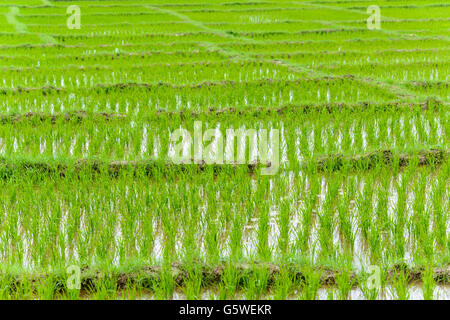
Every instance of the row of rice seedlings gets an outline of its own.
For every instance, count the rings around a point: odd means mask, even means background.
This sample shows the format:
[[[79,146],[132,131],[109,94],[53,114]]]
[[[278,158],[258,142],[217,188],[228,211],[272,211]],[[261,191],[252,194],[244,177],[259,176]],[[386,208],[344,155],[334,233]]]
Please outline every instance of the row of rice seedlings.
[[[387,7],[383,8],[383,16],[392,18],[403,19],[419,19],[424,17],[431,18],[448,18],[450,14],[450,7],[446,6],[440,7],[428,7],[406,8],[391,8]]]
[[[144,9],[145,1],[137,2],[132,2],[128,1],[120,3],[111,3],[103,1],[99,3],[82,1],[84,2],[78,4],[84,15],[124,15],[139,14],[144,11],[148,12],[149,11]],[[44,15],[59,16],[67,16],[66,12],[68,4],[53,1],[52,6],[42,7],[43,6],[35,7],[20,7],[20,16],[40,16]],[[156,20],[160,20],[164,21],[159,13]],[[172,20],[175,20],[172,16]]]
[[[154,2],[149,4],[153,6],[157,6],[159,8],[168,8],[175,11],[187,12],[192,11],[190,12],[223,11],[252,11],[277,10],[285,8],[290,8],[295,7],[295,4],[290,3],[281,1],[279,2],[241,2],[226,1],[222,2],[196,3],[185,3],[165,3],[163,4]]]
[[[445,18],[441,19],[437,18],[428,18],[425,20],[422,19],[426,16],[421,17],[423,18],[409,20],[407,19],[399,21],[383,21],[383,29],[396,31],[404,33],[409,35],[414,34],[421,36],[449,36],[449,31],[450,21]],[[356,23],[345,23],[346,26],[359,28],[364,26],[368,23],[365,21],[361,21]]]
[[[401,8],[434,7],[438,6],[439,7],[445,5],[441,3],[437,2],[430,3],[426,1],[420,0],[414,0],[406,2],[399,0],[382,0],[377,2],[378,5],[383,8],[397,8],[395,7]],[[332,6],[339,7],[354,9],[364,10],[367,6],[367,0],[363,0],[347,1],[338,2],[331,0],[321,2],[328,6]]]
[[[130,16],[131,15],[157,15],[159,20],[163,21],[161,12],[156,12],[155,8],[161,8],[183,13],[195,13],[204,14],[211,12],[224,13],[222,12],[239,13],[255,12],[260,13],[287,11],[297,11],[302,8],[294,3],[270,2],[248,3],[243,2],[217,3],[203,3],[199,4],[189,3],[158,3],[140,2],[136,3],[124,2],[126,3],[115,4],[81,3],[80,7],[87,16],[120,15]],[[41,6],[35,7],[18,6],[21,10],[21,16],[27,17],[44,16],[66,16],[66,6],[59,1],[50,6]],[[121,9],[118,13],[118,8]]]
[[[425,16],[428,18],[445,18],[448,10],[449,6],[445,4],[441,4],[436,4],[427,6],[419,5],[388,5],[383,6],[382,18],[390,20],[399,19],[420,19]],[[366,13],[367,5],[358,6],[354,6],[350,8],[329,6],[327,2],[318,4],[305,3],[309,6],[315,8],[332,9],[344,13],[353,14],[357,13],[362,14]]]
[[[202,48],[198,45],[201,43],[196,43],[176,42],[169,43],[153,42],[148,42],[132,44],[132,43],[123,44],[116,46],[112,44],[85,45],[81,44],[77,46],[57,45],[33,45],[11,46],[2,46],[1,49],[2,54],[1,57],[7,59],[18,59],[18,60],[26,58],[29,60],[41,60],[45,57],[50,59],[55,56],[61,56],[62,58],[75,56],[86,57],[98,54],[125,54],[137,52],[149,52],[162,53],[185,52],[186,54],[194,52],[202,52]],[[30,51],[35,54],[30,55]]]
[[[445,49],[447,46],[446,42],[431,37],[407,40],[403,39],[391,39],[387,40],[379,39],[368,39],[360,38],[341,40],[336,39],[321,41],[261,41],[253,40],[254,44],[249,45],[240,43],[221,37],[206,37],[205,39],[206,34],[199,35],[198,41],[189,41],[195,35],[188,35],[186,34],[181,41],[170,36],[166,36],[179,42],[170,42],[163,38],[158,41],[149,42],[137,37],[132,41],[128,38],[122,37],[124,41],[122,41],[118,38],[113,42],[106,43],[97,41],[89,41],[90,38],[82,37],[85,41],[78,42],[74,45],[70,45],[62,43],[56,47],[52,46],[43,47],[41,44],[36,47],[25,45],[27,41],[19,41],[17,46],[9,46],[5,43],[2,48],[2,52],[11,56],[29,56],[30,49],[37,53],[33,57],[39,58],[40,53],[46,57],[56,55],[67,51],[67,55],[71,55],[78,50],[82,50],[84,54],[94,54],[98,52],[108,52],[112,53],[123,52],[130,52],[134,47],[138,51],[150,50],[159,51],[169,51],[180,50],[187,51],[198,50],[205,41],[211,42],[212,41],[217,42],[221,47],[235,49],[246,52],[251,51],[255,53],[269,53],[290,52],[295,53],[299,51],[311,52],[315,49],[323,51],[356,51],[366,52],[369,46],[373,51],[388,50],[416,50],[419,45],[423,50],[430,49]],[[272,50],[275,45],[277,47],[277,51]]]
[[[369,77],[381,80],[406,81],[420,80],[427,81],[449,81],[449,68],[450,64],[446,61],[425,61],[427,62],[420,61],[418,62],[400,63],[393,62],[389,64],[383,63],[368,63],[364,65],[341,65],[337,68],[333,66],[328,67],[319,65],[318,68],[335,74],[352,74],[364,77]]]
[[[206,23],[209,22],[254,22],[276,22],[282,20],[289,20],[293,19],[304,20],[325,20],[340,21],[360,19],[364,18],[363,14],[353,13],[343,13],[335,10],[323,9],[312,9],[301,6],[296,7],[292,6],[288,8],[281,8],[277,10],[255,10],[251,11],[247,10],[239,11],[233,11],[229,10],[225,11],[213,10],[209,10],[209,12],[179,11],[187,15],[190,19]]]
[[[69,29],[63,24],[57,25],[48,23],[51,18],[43,19],[42,23],[32,24],[27,24],[28,31],[36,33],[45,33],[53,35],[79,35],[88,34],[92,36],[103,36],[108,35],[121,36],[141,35],[154,34],[195,33],[204,29],[186,22],[174,21],[170,21],[162,23],[154,23],[150,21],[137,22],[133,24],[121,21],[120,15],[115,23],[83,24],[83,29],[79,31],[74,31]],[[275,23],[269,22],[262,24],[253,24],[249,23],[241,24],[217,23],[211,24],[206,24],[208,28],[220,30],[245,36],[247,34],[259,33],[275,34],[273,33],[284,34],[320,33],[334,30],[322,23],[312,23],[304,21],[300,22],[293,22],[289,21]],[[365,26],[353,25],[347,26],[356,30],[364,30]],[[445,29],[439,33],[439,29],[435,33],[440,34],[445,33]],[[341,30],[335,30],[336,32]]]
[[[42,0],[18,0],[14,2],[14,5],[20,6],[27,5],[34,6],[38,5],[42,5]],[[7,0],[1,0],[0,3],[1,6],[4,7],[10,7],[11,5],[11,1]]]
[[[418,95],[425,95],[430,97],[432,96],[436,97],[442,101],[450,102],[450,93],[449,86],[448,82],[433,82],[429,82],[414,84],[415,83],[407,84],[410,90],[414,92]]]
[[[116,35],[106,32],[103,34],[96,34],[93,30],[92,32],[80,34],[51,34],[60,44],[73,45],[85,44],[83,45],[114,44],[141,43],[148,42],[149,37],[156,42],[173,42],[179,40],[187,42],[203,41],[216,42],[227,42],[235,41],[235,37],[221,37],[219,32],[209,31],[190,32],[180,33],[151,33],[130,35],[126,34]],[[306,41],[314,40],[318,41],[342,39],[352,38],[363,39],[361,38],[371,39],[388,38],[389,35],[383,32],[370,32],[366,29],[342,29],[329,31],[318,30],[317,32],[276,32],[269,31],[265,32],[243,33],[236,33],[235,36],[251,38],[251,41],[266,41],[270,40],[295,41],[301,40]]]
[[[255,32],[245,32],[237,33],[238,36],[250,38],[253,40],[266,41],[308,41],[312,40],[317,42],[322,41],[341,39],[344,40],[349,38],[380,39],[387,39],[391,36],[381,31],[375,30],[375,32],[366,28],[354,29],[343,29],[345,28],[337,29],[338,28],[333,29],[327,28],[326,30],[322,27],[321,29],[312,31],[287,32],[279,31]]]
[[[87,13],[91,14],[95,13],[108,12],[116,13],[118,8],[122,8],[127,12],[138,12],[147,5],[164,8],[164,7],[168,7],[174,10],[195,10],[208,8],[212,10],[242,9],[263,8],[277,8],[289,6],[292,6],[292,4],[280,2],[262,2],[256,3],[236,2],[228,0],[224,1],[215,0],[207,3],[203,3],[199,1],[182,2],[170,1],[163,3],[159,1],[129,1],[125,2],[121,1],[104,1],[100,4],[93,1],[84,1],[79,4],[80,8]],[[60,13],[62,9],[65,9],[70,1],[59,1],[55,2],[52,2],[52,8],[44,8],[48,11],[42,11],[43,7],[27,6],[20,6],[25,14],[38,14],[42,12],[47,14]]]
[[[363,84],[356,85],[352,80],[336,79],[337,80],[299,81],[278,81],[266,80],[236,83],[232,82],[205,82],[197,84],[173,87],[169,84],[155,84],[151,86],[139,88],[124,84],[121,88],[110,87],[68,91],[54,92],[43,89],[19,93],[5,89],[6,95],[0,103],[0,110],[3,115],[15,113],[40,112],[48,114],[63,113],[73,111],[102,112],[112,112],[141,117],[163,110],[169,112],[178,111],[197,112],[207,111],[211,108],[217,110],[232,108],[236,110],[249,111],[249,109],[265,108],[275,110],[288,106],[321,105],[333,103],[339,103],[348,104],[348,101],[361,102],[370,102],[369,104],[385,104],[395,109],[389,102],[395,103],[399,100],[394,94],[374,87]],[[76,76],[74,80],[80,82],[85,80],[90,83],[90,79]],[[54,84],[56,88],[62,80],[56,78]],[[5,79],[4,88],[8,85]]]
[[[88,266],[93,269],[118,270],[127,265],[169,265],[176,261],[193,268],[189,275],[196,275],[195,281],[205,281],[195,268],[205,263],[214,266],[229,262],[236,268],[241,263],[249,262],[255,276],[259,269],[264,279],[261,287],[250,287],[248,294],[256,298],[265,291],[269,277],[268,269],[257,265],[251,266],[252,261],[312,266],[318,271],[325,267],[335,270],[339,297],[347,297],[353,285],[352,271],[362,272],[372,265],[379,266],[385,273],[399,263],[414,267],[448,265],[450,247],[448,238],[449,172],[448,162],[435,172],[428,168],[418,170],[415,164],[396,176],[384,168],[371,172],[328,176],[294,173],[267,178],[262,177],[250,178],[244,170],[236,174],[237,180],[230,180],[228,173],[213,178],[210,174],[148,180],[143,176],[136,179],[126,174],[113,179],[104,174],[93,181],[91,176],[43,177],[36,173],[16,175],[8,181],[1,181],[1,205],[4,213],[1,220],[0,257],[3,271],[44,272],[64,269],[66,265]],[[404,277],[400,284],[403,289],[409,281]],[[340,206],[347,206],[343,217]],[[425,194],[415,193],[419,190],[426,190]],[[352,234],[348,235],[347,222]]]
[[[203,29],[188,23],[178,22],[169,22],[166,24],[155,24],[151,23],[152,16],[143,22],[131,22],[123,21],[124,16],[116,16],[116,24],[108,23],[102,24],[102,22],[97,22],[100,24],[91,24],[83,23],[83,29],[75,32],[67,27],[64,23],[59,25],[48,23],[54,18],[38,19],[43,21],[41,25],[40,22],[36,21],[37,24],[28,24],[28,31],[36,33],[43,33],[55,35],[64,35],[89,34],[94,36],[97,35],[113,35],[117,36],[124,35],[128,36],[135,35],[158,34],[166,34],[188,32],[198,32]],[[95,16],[96,20],[101,20],[103,18]],[[86,18],[84,14],[82,18]]]
[[[35,70],[0,70],[4,87],[10,88],[25,87],[38,87],[49,86],[73,88],[90,87],[101,84],[113,84],[129,82],[150,83],[170,82],[176,84],[193,84],[201,82],[207,79],[211,81],[229,81],[244,82],[264,79],[283,80],[291,80],[303,78],[302,74],[293,73],[286,67],[260,61],[262,62],[220,62],[205,64],[195,64],[195,72],[190,64],[168,65],[163,64],[131,65],[114,66],[114,69],[104,68],[96,68],[99,70],[67,69],[51,69],[47,70],[42,68],[43,73],[37,74]]]
[[[269,12],[279,13],[281,11],[298,11],[302,6],[296,3],[287,1],[287,2],[279,1],[281,2],[234,2],[218,4],[214,6],[206,7],[184,3],[169,5],[147,5],[148,8],[159,8],[168,9],[186,14],[191,13],[201,14],[209,12],[216,13],[222,13],[226,12],[233,13],[246,13],[250,14],[255,13],[259,14],[260,13],[265,14]]]
[[[326,29],[331,29],[323,25],[323,23],[317,22],[313,22],[301,20],[287,20],[283,21],[253,22],[243,22],[233,23],[216,21],[216,22],[205,24],[210,28],[211,28],[223,31],[239,33],[240,32],[244,33],[257,32],[286,32],[295,33],[307,30],[308,31]]]
[[[175,51],[164,52],[160,51],[138,51],[123,49],[112,49],[107,51],[101,50],[77,50],[70,55],[55,55],[48,57],[40,52],[40,50],[35,50],[36,56],[2,56],[1,59],[3,63],[2,67],[4,70],[9,69],[16,69],[25,70],[29,68],[39,68],[39,71],[50,73],[58,69],[81,69],[85,70],[94,69],[109,69],[113,68],[120,69],[127,68],[134,69],[137,65],[142,66],[153,64],[171,64],[173,65],[185,63],[213,63],[225,60],[224,56],[216,52],[208,52],[204,49],[200,47],[197,50]]]
[[[50,119],[43,121],[37,118],[33,121],[10,122],[0,126],[0,134],[1,142],[0,153],[4,158],[13,159],[18,157],[44,159],[62,159],[97,158],[121,160],[152,159],[166,160],[175,152],[174,146],[182,141],[171,141],[171,133],[180,128],[185,129],[193,136],[195,121],[202,121],[202,131],[212,128],[222,132],[223,146],[218,148],[225,160],[235,148],[235,143],[227,135],[226,130],[253,129],[256,135],[249,132],[239,138],[241,144],[245,149],[247,161],[256,161],[258,152],[257,135],[264,129],[270,131],[274,129],[279,130],[279,158],[283,166],[290,167],[304,166],[309,161],[329,154],[358,155],[377,150],[389,149],[395,153],[438,147],[446,152],[448,148],[448,114],[444,109],[438,113],[433,111],[412,113],[407,115],[402,112],[373,114],[369,112],[361,113],[359,117],[349,117],[347,111],[337,115],[325,113],[283,115],[256,121],[252,115],[243,116],[231,115],[216,120],[209,117],[187,118],[162,115],[151,121],[133,121],[112,118],[109,122],[96,119],[86,119],[79,123],[75,121],[68,121],[63,117],[58,118],[54,124]],[[193,157],[192,148],[188,158]],[[254,148],[250,148],[250,140]]]
[[[93,33],[76,35],[55,35],[54,37],[60,45],[74,45],[97,46],[100,44],[105,45],[116,45],[139,44],[148,43],[151,41],[157,43],[173,43],[178,41],[194,43],[203,42],[222,43],[234,41],[232,38],[227,39],[219,36],[215,33],[203,31],[199,32],[176,33],[166,34],[156,34],[128,35],[93,35]]]
[[[161,274],[160,282],[146,283],[126,282],[126,289],[118,287],[116,276],[106,275],[94,281],[88,290],[67,289],[67,277],[47,277],[34,282],[26,280],[17,285],[12,285],[13,279],[7,276],[2,276],[0,282],[2,288],[0,295],[1,299],[41,299],[45,300],[54,299],[70,300],[75,299],[103,300],[108,299],[114,300],[159,299],[189,300],[202,299],[218,300],[229,299],[299,300],[326,300],[333,299],[368,300],[376,299],[397,300],[429,300],[433,299],[448,300],[449,296],[449,287],[444,285],[436,285],[432,280],[430,290],[426,284],[431,282],[424,276],[424,284],[409,284],[400,277],[391,284],[386,286],[382,289],[369,290],[361,288],[352,288],[347,294],[341,295],[342,285],[322,287],[319,278],[320,274],[311,270],[305,272],[308,281],[300,281],[283,271],[276,277],[275,282],[269,287],[267,273],[256,268],[238,287],[237,283],[241,280],[234,274],[231,266],[226,273],[231,275],[221,282],[218,288],[203,288],[201,279],[195,271],[188,275],[183,287],[179,287],[167,276],[167,272]]]
[[[367,39],[361,38],[318,41],[252,41],[252,44],[246,44],[224,38],[214,38],[214,40],[223,39],[222,44],[219,40],[217,44],[224,48],[231,48],[246,52],[250,51],[256,53],[271,53],[290,52],[294,53],[299,51],[312,52],[316,49],[320,51],[354,51],[367,52],[368,47],[378,52],[388,50],[416,50],[419,46],[422,50],[431,49],[444,49],[448,47],[446,42],[437,37],[418,37],[406,40],[402,38],[386,39]],[[169,42],[141,41],[134,43],[129,41],[117,44],[111,43],[85,43],[81,42],[73,46],[64,44],[43,46],[38,44],[34,45],[2,46],[2,53],[11,56],[29,56],[30,50],[36,51],[37,57],[41,54],[47,57],[64,53],[68,55],[73,55],[77,53],[77,50],[82,50],[82,54],[93,54],[104,51],[115,53],[116,50],[134,49],[138,51],[150,50],[155,51],[171,51],[180,50],[187,51],[198,50],[201,45],[206,41],[211,41],[212,39],[204,38],[198,42],[186,41]]]
[[[339,51],[343,52],[350,51],[358,51],[364,53],[378,52],[386,50],[399,50],[399,56],[401,56],[401,50],[410,50],[420,48],[424,50],[429,49],[448,49],[449,46],[447,42],[443,41],[439,38],[434,37],[430,37],[426,39],[417,39],[391,38],[387,39],[381,38],[376,38],[370,39],[365,38],[343,39],[317,40],[319,41],[310,40],[306,41],[269,41],[249,44],[247,43],[232,43],[220,45],[224,48],[229,47],[236,50],[243,51],[249,51],[253,53],[262,53],[266,54],[279,53],[294,53],[298,51],[313,52],[323,51],[334,52]],[[273,50],[276,46],[276,51]]]
[[[173,21],[181,21],[172,15],[150,12],[142,7],[140,11],[133,13],[132,12],[128,13],[125,12],[121,13],[109,13],[87,14],[83,13],[83,23],[89,24],[102,23],[110,23],[125,22],[133,24],[138,24],[141,22]],[[60,14],[56,14],[48,15],[44,13],[36,15],[23,15],[23,9],[20,10],[20,14],[18,16],[19,21],[27,25],[50,24],[65,26],[66,24],[68,15],[66,13],[67,8]],[[66,30],[68,28],[61,28]]]
[[[270,58],[289,61],[296,63],[306,64],[312,67],[322,65],[326,66],[339,67],[343,65],[349,65],[353,66],[357,65],[376,64],[385,64],[400,63],[405,64],[425,62],[429,63],[433,62],[437,63],[447,61],[450,57],[447,47],[446,49],[416,50],[408,52],[406,56],[402,56],[397,50],[387,50],[380,52],[360,52],[348,51],[344,52],[340,51],[330,52],[321,52],[307,53],[303,52],[293,53],[270,54]]]
[[[273,24],[294,23],[310,23],[312,26],[319,22],[322,26],[326,24],[331,25],[350,26],[359,25],[365,21],[367,25],[367,18],[362,19],[348,20],[325,20],[317,19],[313,20],[293,19],[278,19],[272,22]],[[432,22],[430,23],[439,22],[445,22],[448,18],[428,18],[425,17],[417,19],[406,19],[382,18],[385,23],[399,24],[403,23],[426,22]],[[212,22],[206,22],[202,24],[209,26],[219,25],[251,25],[257,23],[263,25],[271,23],[270,21],[263,21],[266,19],[262,18],[263,19],[250,19],[247,21],[236,21],[226,22],[222,21]],[[367,5],[366,7],[362,10],[367,10]],[[163,24],[166,22],[157,22]]]

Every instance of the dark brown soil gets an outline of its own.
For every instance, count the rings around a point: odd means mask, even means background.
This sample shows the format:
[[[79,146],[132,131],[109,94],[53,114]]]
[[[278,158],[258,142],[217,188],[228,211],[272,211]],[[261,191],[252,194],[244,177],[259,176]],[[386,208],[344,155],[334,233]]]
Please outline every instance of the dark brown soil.
[[[370,169],[380,164],[392,166],[398,164],[399,167],[404,167],[413,161],[417,161],[417,165],[420,166],[442,163],[444,159],[448,156],[447,153],[439,149],[431,149],[427,150],[422,150],[412,153],[405,153],[397,155],[390,150],[384,150],[372,152],[367,154],[350,157],[347,157],[340,154],[324,156],[318,159],[317,162],[312,164],[317,166],[317,171],[336,171],[346,167],[352,169]]]
[[[110,273],[106,275],[86,267],[81,269],[81,292],[91,292],[96,290],[96,285],[105,278],[112,279],[116,282],[116,289],[121,290],[126,289],[129,285],[136,284],[144,288],[151,289],[160,281],[160,277],[163,272],[169,272],[172,276],[172,278],[177,287],[183,287],[192,272],[201,273],[202,287],[210,287],[219,285],[221,283],[225,273],[226,265],[220,265],[212,267],[202,264],[187,266],[180,263],[175,263],[164,268],[161,266],[153,266],[143,267],[134,271],[125,273]],[[304,267],[292,264],[288,265],[280,266],[270,263],[256,263],[238,263],[233,266],[233,270],[236,274],[238,282],[237,285],[239,289],[244,286],[246,281],[253,277],[255,270],[264,270],[268,275],[266,288],[274,287],[276,279],[282,268],[285,272],[288,272],[295,283],[299,284],[308,282]],[[405,266],[395,265],[385,273],[385,278],[388,283],[394,281],[401,271],[406,276],[409,283],[421,281],[424,275],[424,268],[409,268]],[[320,286],[324,287],[329,286],[336,286],[340,272],[329,268],[320,267],[313,270],[320,273]],[[433,273],[433,278],[436,283],[441,284],[450,284],[450,265],[444,267],[434,268]],[[353,287],[357,287],[359,282],[366,278],[364,275],[358,275],[351,270],[347,276]],[[53,280],[58,291],[65,291],[65,281],[64,277],[58,276],[53,276]],[[32,283],[38,283],[46,279],[49,275],[40,274],[27,279]],[[23,276],[12,278],[12,287],[16,289],[22,280],[23,282]]]
[[[255,174],[259,168],[272,166],[270,162],[264,163],[258,162],[247,164],[230,163],[228,164],[207,164],[203,161],[196,163],[194,162],[177,164],[172,162],[163,162],[150,160],[136,161],[107,161],[79,159],[74,165],[70,165],[63,163],[55,163],[24,161],[11,162],[0,159],[0,176],[7,177],[16,172],[25,171],[35,171],[46,174],[53,174],[65,177],[67,173],[91,173],[96,174],[106,172],[112,176],[117,176],[122,173],[143,174],[150,176],[157,174],[165,174],[169,173],[177,174],[187,172],[212,172],[216,174],[225,170],[230,170],[231,173],[240,168],[246,168],[249,174]],[[422,150],[412,153],[396,155],[391,150],[385,150],[373,152],[368,154],[351,157],[345,157],[341,155],[332,155],[320,158],[305,165],[305,169],[309,169],[324,172],[329,172],[336,171],[347,168],[353,170],[357,169],[368,170],[380,165],[404,167],[415,160],[418,166],[432,165],[438,165],[448,158],[448,153],[438,149],[430,149],[428,150]]]
[[[7,123],[14,123],[26,121],[42,121],[40,122],[51,121],[54,125],[58,120],[62,119],[66,121],[75,121],[79,122],[88,118],[97,119],[103,119],[108,121],[114,119],[122,119],[126,116],[122,114],[108,113],[97,113],[89,114],[84,111],[76,111],[63,114],[56,114],[52,115],[43,113],[30,112],[23,114],[4,115],[0,115],[0,123],[4,124]]]

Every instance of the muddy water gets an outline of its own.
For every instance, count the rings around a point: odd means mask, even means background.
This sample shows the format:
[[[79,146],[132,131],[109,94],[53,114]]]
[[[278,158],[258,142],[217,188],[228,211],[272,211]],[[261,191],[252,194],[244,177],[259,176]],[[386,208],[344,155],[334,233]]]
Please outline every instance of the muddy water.
[[[408,287],[409,300],[424,300],[423,288],[421,283],[416,283]],[[440,285],[435,288],[434,293],[433,300],[446,300],[450,299],[450,285]],[[395,289],[389,287],[379,292],[376,300],[396,300]],[[330,292],[333,292],[334,299],[338,294],[332,290],[337,291],[333,288],[324,289],[326,288],[320,288],[318,294],[318,300],[328,300],[330,297]],[[367,300],[364,294],[360,288],[353,288],[350,292],[348,299],[353,300]]]
[[[324,287],[319,289],[315,300],[337,300],[339,295],[336,288],[332,287]],[[408,287],[408,300],[424,300],[422,284],[420,283],[414,283]],[[433,296],[433,300],[450,300],[450,285],[440,285],[435,288]],[[379,293],[376,299],[379,300],[397,300],[394,288],[387,287]],[[206,289],[201,292],[199,298],[201,300],[214,300],[219,298],[217,290],[211,289]],[[367,300],[367,299],[363,292],[358,288],[353,288],[350,292],[347,298],[349,300]],[[187,298],[182,290],[177,289],[174,293],[172,299],[175,300],[184,300]],[[150,292],[145,292],[138,296],[138,300],[152,300],[157,298]],[[299,300],[302,298],[300,293],[297,290],[292,293],[284,300]],[[276,293],[270,292],[264,295],[259,299],[264,300],[269,300],[276,299]],[[244,292],[238,292],[234,298],[236,300],[244,300],[247,298]]]

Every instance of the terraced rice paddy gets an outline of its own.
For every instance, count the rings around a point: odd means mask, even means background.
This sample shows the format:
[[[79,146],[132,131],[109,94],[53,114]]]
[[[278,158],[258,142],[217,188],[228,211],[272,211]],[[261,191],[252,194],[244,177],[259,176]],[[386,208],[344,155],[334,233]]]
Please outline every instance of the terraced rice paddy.
[[[366,21],[371,1],[336,1],[136,0],[96,1],[0,0],[0,298],[5,299],[418,299],[450,299],[449,138],[450,5],[444,1],[375,1],[381,8],[381,29],[369,30]],[[221,150],[224,161],[209,162],[195,157],[196,147],[181,150],[188,152],[182,164],[175,161],[177,129],[185,129],[194,137],[199,127],[204,132],[223,132],[223,140],[214,139],[206,150]],[[81,11],[81,29],[67,28],[67,6],[78,5]],[[264,132],[279,143],[268,145],[269,161],[261,156],[262,146],[252,147]],[[240,140],[224,136],[229,129],[255,130]],[[263,170],[274,169],[268,176]]]

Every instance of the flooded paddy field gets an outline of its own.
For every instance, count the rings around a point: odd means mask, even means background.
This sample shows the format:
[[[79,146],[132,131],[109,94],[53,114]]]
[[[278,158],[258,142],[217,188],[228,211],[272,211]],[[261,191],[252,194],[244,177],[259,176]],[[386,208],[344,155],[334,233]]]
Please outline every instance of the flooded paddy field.
[[[367,2],[361,1],[170,1],[14,1],[0,0],[0,257],[0,299],[348,299],[413,300],[450,298],[449,77],[449,5],[442,3],[379,1],[381,28],[368,28]],[[67,6],[75,4],[80,20],[67,14]]]

